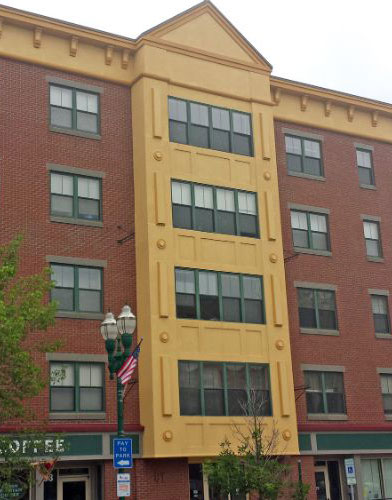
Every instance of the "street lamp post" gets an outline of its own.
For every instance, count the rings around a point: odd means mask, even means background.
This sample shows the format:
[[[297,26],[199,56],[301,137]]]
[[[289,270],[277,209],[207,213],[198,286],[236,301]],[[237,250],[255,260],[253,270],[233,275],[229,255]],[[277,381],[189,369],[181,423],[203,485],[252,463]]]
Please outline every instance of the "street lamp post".
[[[106,313],[104,321],[101,324],[101,334],[105,341],[105,345],[108,356],[108,365],[110,373],[110,379],[113,380],[115,373],[117,380],[117,437],[124,437],[123,398],[123,386],[120,379],[117,374],[126,359],[130,356],[133,336],[136,325],[136,318],[132,312],[129,305],[124,305],[120,314],[116,320],[111,312]],[[123,469],[118,469],[119,473],[123,472]],[[120,499],[125,497],[119,497]]]

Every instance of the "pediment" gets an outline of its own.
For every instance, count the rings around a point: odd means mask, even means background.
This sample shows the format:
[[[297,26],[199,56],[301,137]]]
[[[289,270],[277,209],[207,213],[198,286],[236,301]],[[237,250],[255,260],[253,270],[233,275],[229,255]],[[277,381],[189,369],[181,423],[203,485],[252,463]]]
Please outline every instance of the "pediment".
[[[150,30],[142,36],[148,35],[148,37],[160,40],[195,51],[200,51],[214,56],[233,60],[250,65],[255,65],[271,72],[271,65],[258,52],[219,11],[211,2],[206,1]]]

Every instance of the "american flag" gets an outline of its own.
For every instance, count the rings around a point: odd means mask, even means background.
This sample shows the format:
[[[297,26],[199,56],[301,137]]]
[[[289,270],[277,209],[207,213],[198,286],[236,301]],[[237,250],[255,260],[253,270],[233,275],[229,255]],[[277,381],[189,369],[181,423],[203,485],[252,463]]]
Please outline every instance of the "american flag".
[[[123,386],[132,378],[132,375],[136,368],[140,351],[140,342],[134,351],[125,361],[120,369],[117,373],[117,375],[120,379]]]

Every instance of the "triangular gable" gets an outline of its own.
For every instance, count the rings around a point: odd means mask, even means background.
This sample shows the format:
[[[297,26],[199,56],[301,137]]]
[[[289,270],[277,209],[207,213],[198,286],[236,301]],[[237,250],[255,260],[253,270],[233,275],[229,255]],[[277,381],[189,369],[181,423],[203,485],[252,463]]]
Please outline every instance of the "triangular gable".
[[[183,47],[204,52],[219,57],[257,66],[271,72],[272,67],[268,62],[241,34],[210,1],[204,1],[194,7],[145,32],[140,36],[151,38]]]

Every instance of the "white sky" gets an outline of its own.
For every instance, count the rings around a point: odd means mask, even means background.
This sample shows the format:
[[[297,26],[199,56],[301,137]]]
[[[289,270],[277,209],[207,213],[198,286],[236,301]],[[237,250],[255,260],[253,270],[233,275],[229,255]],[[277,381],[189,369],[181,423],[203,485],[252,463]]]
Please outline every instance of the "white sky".
[[[274,75],[392,103],[392,66],[391,62],[392,28],[392,0],[214,0],[215,4],[222,12],[273,66]],[[194,5],[198,0],[112,0],[108,1],[76,0],[57,1],[49,0],[0,0],[9,6],[133,38],[137,37],[140,33]]]

